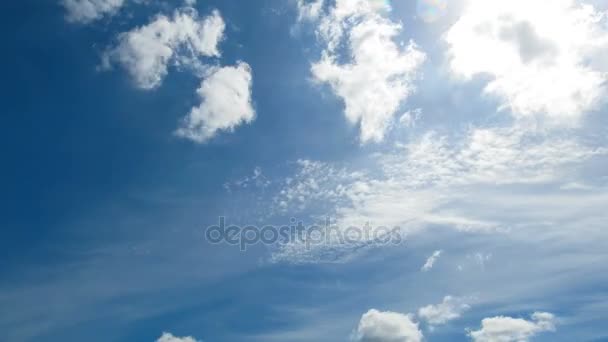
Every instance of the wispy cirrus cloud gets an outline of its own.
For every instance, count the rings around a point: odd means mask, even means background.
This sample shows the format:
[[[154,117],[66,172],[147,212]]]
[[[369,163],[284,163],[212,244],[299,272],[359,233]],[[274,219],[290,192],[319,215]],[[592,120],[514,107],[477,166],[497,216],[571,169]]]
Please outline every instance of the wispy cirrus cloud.
[[[590,194],[578,193],[563,193],[562,185],[581,178],[579,169],[591,160],[607,155],[606,149],[589,145],[568,134],[548,134],[526,131],[513,127],[498,128],[473,128],[461,134],[443,135],[436,132],[428,132],[405,144],[398,144],[394,150],[376,154],[365,163],[366,167],[353,168],[302,160],[301,170],[286,181],[274,199],[275,207],[284,212],[309,212],[314,217],[333,216],[338,227],[362,226],[369,222],[372,227],[398,227],[403,234],[410,236],[424,231],[429,227],[444,227],[464,232],[491,233],[508,233],[517,228],[534,224],[544,226],[552,218],[550,206],[577,202],[581,196],[589,195],[603,197],[602,192]],[[311,252],[330,258],[337,252],[347,255],[338,243],[328,246],[317,246],[316,250],[301,249],[296,246],[284,246],[276,251],[274,258],[301,260],[309,258]],[[540,190],[536,193],[522,192],[522,187]],[[519,209],[519,215],[511,216],[500,211],[510,212]],[[575,215],[572,210],[560,210],[563,215]],[[573,198],[564,203],[563,196]],[[577,220],[588,220],[580,215]],[[311,258],[320,262],[324,258]],[[530,205],[521,209],[524,202]],[[478,203],[484,197],[484,204]]]
[[[421,271],[426,272],[433,268],[433,267],[435,263],[439,258],[441,256],[442,252],[441,250],[436,250],[438,251],[434,251],[432,255],[428,257],[425,263],[421,268]]]

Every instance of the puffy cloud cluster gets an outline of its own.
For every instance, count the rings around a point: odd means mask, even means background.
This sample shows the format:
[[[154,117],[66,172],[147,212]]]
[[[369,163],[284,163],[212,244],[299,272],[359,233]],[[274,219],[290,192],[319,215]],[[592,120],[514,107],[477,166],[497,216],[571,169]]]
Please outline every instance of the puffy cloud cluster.
[[[421,342],[424,337],[412,315],[407,315],[400,313],[388,311],[383,312],[372,308],[367,313],[363,314],[356,329],[351,336],[351,341],[362,342]],[[555,331],[555,327],[557,320],[553,314],[546,312],[533,312],[530,320],[501,316],[492,317],[483,319],[479,330],[469,330],[467,334],[475,342],[526,342],[539,333]],[[431,325],[439,325],[460,317],[463,313],[471,308],[461,298],[446,296],[441,304],[431,305],[420,308],[418,314],[419,318],[426,321]]]
[[[156,342],[197,342],[197,340],[192,337],[177,337],[170,333],[164,332],[157,340]]]
[[[605,61],[608,54],[608,30],[606,24],[606,15],[593,7],[574,0],[515,0],[511,1],[489,0],[470,0],[467,4],[461,17],[446,33],[444,37],[449,47],[448,53],[451,72],[458,77],[469,79],[477,75],[490,77],[484,91],[498,98],[503,109],[508,109],[518,119],[535,119],[548,127],[559,126],[576,126],[585,112],[595,109],[607,97],[608,66]]]
[[[556,318],[553,314],[545,312],[536,312],[531,315],[531,320],[527,320],[520,318],[516,318],[500,316],[483,319],[479,330],[470,331],[469,335],[474,342],[526,342],[536,335],[542,332],[555,331]]]
[[[67,20],[73,22],[87,23],[101,18],[105,15],[111,15],[117,12],[124,4],[124,0],[63,0],[62,3],[67,12],[66,17]]]
[[[418,324],[413,321],[411,316],[389,311],[383,312],[371,308],[367,313],[363,314],[357,328],[352,337],[352,341],[363,342],[421,342],[424,336],[418,327]]]
[[[318,19],[317,35],[324,45],[321,59],[312,65],[311,70],[315,81],[329,85],[334,93],[345,102],[345,115],[349,122],[360,125],[360,138],[362,143],[383,140],[384,136],[401,104],[415,90],[414,81],[419,75],[419,69],[426,57],[413,41],[403,47],[395,41],[402,30],[402,25],[389,20],[384,14],[391,9],[383,2],[363,0],[338,0],[324,13],[321,1],[304,4],[299,1],[300,19]],[[342,43],[348,49],[341,49]],[[345,64],[341,60],[349,60]]]
[[[203,79],[200,87],[197,91],[201,99],[200,105],[191,109],[190,113],[185,117],[176,133],[179,136],[201,143],[210,139],[219,131],[231,131],[243,123],[249,123],[255,119],[255,113],[251,101],[251,87],[252,77],[249,65],[241,61],[235,66],[224,67],[213,70],[210,75]]]
[[[121,34],[116,45],[107,51],[104,57],[104,68],[110,68],[112,64],[118,64],[126,70],[139,88],[147,90],[159,87],[167,74],[169,66],[185,67],[201,77],[201,84],[197,92],[201,100],[200,105],[193,107],[182,121],[180,126],[176,131],[176,135],[202,144],[213,137],[220,131],[231,131],[241,124],[253,121],[255,117],[251,96],[252,76],[251,69],[247,63],[240,62],[236,65],[219,67],[207,64],[202,58],[217,58],[221,55],[219,45],[224,38],[225,22],[218,11],[214,11],[208,16],[200,18],[197,10],[191,6],[195,1],[187,1],[186,6],[175,10],[172,16],[159,14],[148,24]]]
[[[104,65],[108,67],[113,63],[120,64],[131,75],[137,86],[143,89],[152,89],[158,87],[168,72],[168,66],[171,64],[188,66],[197,69],[205,67],[198,58],[203,57],[220,57],[220,52],[218,46],[224,35],[225,23],[217,10],[205,18],[199,18],[197,11],[191,7],[185,7],[176,10],[171,17],[161,14],[148,24],[121,34],[118,39],[118,44],[106,53]]]

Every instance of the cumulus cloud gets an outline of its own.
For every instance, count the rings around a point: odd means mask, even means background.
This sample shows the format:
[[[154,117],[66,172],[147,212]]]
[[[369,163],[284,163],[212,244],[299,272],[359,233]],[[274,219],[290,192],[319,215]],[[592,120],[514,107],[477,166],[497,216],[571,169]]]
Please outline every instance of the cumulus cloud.
[[[124,0],[62,0],[62,4],[67,11],[66,18],[69,21],[73,22],[88,23],[99,19],[106,15],[111,15],[116,13],[124,4]]]
[[[218,11],[213,11],[211,15],[201,19],[195,9],[191,7],[184,7],[174,11],[173,16],[158,15],[148,24],[123,33],[119,36],[117,45],[109,50],[104,56],[104,67],[108,68],[114,63],[118,64],[128,71],[138,87],[145,89],[152,89],[158,87],[166,75],[169,65],[186,66],[201,72],[207,68],[200,61],[200,57],[220,57],[220,52],[218,46],[224,35],[225,24]]]
[[[445,296],[443,299],[442,303],[434,305],[430,305],[420,308],[418,312],[418,317],[422,320],[426,321],[431,326],[444,324],[452,320],[459,318],[466,311],[470,309],[470,305],[466,303],[464,298]]]
[[[235,66],[228,66],[214,69],[202,82],[197,92],[201,99],[200,105],[191,109],[190,113],[184,118],[181,125],[175,133],[179,136],[200,143],[205,142],[213,137],[220,131],[232,131],[239,125],[253,121],[256,115],[251,102],[251,86],[252,80],[251,69],[247,63],[240,62]]]
[[[477,75],[490,77],[484,91],[498,98],[503,109],[509,109],[517,119],[533,119],[549,126],[576,126],[585,112],[595,109],[607,96],[608,67],[603,61],[608,51],[608,32],[605,15],[590,5],[586,5],[574,0],[545,1],[541,0],[522,0],[506,1],[470,0],[467,4],[462,15],[444,36],[449,47],[448,51],[450,70],[454,75],[468,80]]]
[[[542,332],[555,331],[555,326],[556,320],[553,314],[545,312],[536,312],[531,316],[531,320],[527,320],[520,318],[516,318],[500,316],[483,319],[479,330],[470,331],[468,334],[473,341],[478,342],[526,342],[536,335]]]
[[[197,340],[192,337],[177,337],[173,335],[170,333],[165,332],[155,341],[158,342],[198,342]]]
[[[428,271],[433,268],[433,267],[435,263],[441,255],[442,253],[441,249],[436,251],[434,251],[432,255],[427,259],[425,263],[422,267],[421,270],[424,272]]]
[[[360,138],[362,143],[383,140],[385,133],[401,104],[415,90],[414,81],[418,76],[420,67],[426,56],[412,40],[403,48],[395,40],[402,30],[402,26],[388,19],[383,13],[391,9],[381,2],[362,0],[337,0],[327,13],[318,14],[322,7],[316,3],[308,4],[300,12],[300,17],[310,18],[320,17],[317,33],[325,47],[321,59],[312,65],[311,69],[315,82],[328,84],[336,95],[344,101],[346,118],[352,123],[360,125]],[[342,44],[348,47],[346,56],[339,47]],[[341,63],[342,59],[350,62]]]
[[[418,329],[418,324],[414,322],[410,316],[394,312],[383,312],[373,309],[371,309],[361,317],[360,321],[357,328],[352,337],[352,341],[365,342],[420,342],[423,338],[423,333]]]

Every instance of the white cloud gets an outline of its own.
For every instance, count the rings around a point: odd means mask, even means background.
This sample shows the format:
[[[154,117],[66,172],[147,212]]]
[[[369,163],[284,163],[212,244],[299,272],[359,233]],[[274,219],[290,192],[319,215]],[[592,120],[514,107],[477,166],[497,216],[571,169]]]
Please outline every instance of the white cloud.
[[[553,314],[544,312],[536,312],[532,315],[531,320],[501,316],[483,319],[481,329],[469,332],[469,336],[476,342],[526,342],[539,333],[550,331],[555,331],[555,317]]]
[[[580,182],[568,182],[570,183],[566,183],[561,186],[560,187],[561,190],[570,191],[582,191],[591,190],[594,188],[593,187],[584,183]]]
[[[568,223],[580,220],[574,213],[581,210],[591,210],[592,199],[563,198],[580,192],[565,192],[559,188],[565,179],[573,181],[578,179],[581,165],[593,158],[608,153],[608,149],[589,146],[568,135],[530,133],[512,127],[508,128],[472,128],[462,134],[442,135],[435,132],[426,133],[406,144],[397,146],[394,150],[376,154],[371,159],[357,163],[365,167],[347,167],[310,161],[302,162],[299,172],[285,182],[273,200],[274,210],[291,214],[305,211],[314,218],[332,216],[337,227],[344,229],[351,226],[362,227],[368,222],[374,227],[397,227],[402,234],[409,237],[425,230],[428,226],[443,227],[468,232],[511,232],[514,227],[533,224],[545,225],[556,219],[556,212],[568,218]],[[362,240],[360,245],[345,245],[331,239],[327,245],[316,245],[312,248],[306,248],[305,244],[280,246],[272,255],[273,261],[312,262],[335,261],[337,256],[344,262],[361,253],[363,247],[374,248],[373,241]],[[546,188],[537,194],[522,192],[522,184],[527,188]],[[571,208],[572,203],[580,203]]]
[[[419,319],[425,320],[430,325],[441,325],[458,318],[466,311],[470,309],[470,305],[464,302],[463,298],[448,296],[444,296],[442,303],[434,305],[430,305],[420,308],[418,312]]]
[[[351,172],[343,168],[333,165],[311,160],[298,160],[296,163],[298,169],[294,175],[285,180],[284,186],[273,200],[274,207],[281,213],[287,213],[288,211],[293,213],[303,211],[315,203],[328,202],[334,203],[346,197],[352,183],[356,183],[363,182],[365,178],[364,174],[360,172]]]
[[[318,19],[322,12],[323,5],[325,0],[314,0],[310,1],[304,0],[297,0],[298,17],[298,21],[310,21]]]
[[[193,68],[198,72],[207,68],[200,62],[199,57],[220,57],[218,46],[223,37],[225,24],[218,11],[214,11],[210,16],[200,19],[196,10],[190,7],[176,9],[172,17],[161,15],[156,16],[154,20],[146,25],[121,34],[118,39],[118,44],[107,52],[104,56],[104,67],[109,68],[112,63],[117,63],[126,69],[134,80],[138,87],[145,89],[152,89],[159,86],[166,75],[168,64],[181,65]]]
[[[220,57],[220,52],[218,46],[224,37],[225,24],[219,12],[215,11],[203,18],[199,18],[198,12],[192,7],[193,1],[185,1],[186,6],[175,10],[172,16],[158,15],[148,24],[119,35],[118,44],[104,55],[104,67],[109,68],[114,63],[119,64],[128,71],[138,87],[145,89],[153,89],[160,85],[167,74],[169,65],[189,68],[202,78],[201,84],[197,92],[201,99],[201,105],[192,108],[175,133],[179,136],[201,143],[210,139],[220,131],[233,131],[239,124],[251,122],[255,117],[255,112],[252,106],[251,93],[252,74],[248,63],[240,62],[235,66],[216,67],[203,63],[202,57]]]
[[[605,15],[591,7],[574,0],[517,0],[509,1],[469,0],[461,17],[444,35],[449,47],[450,69],[457,76],[468,80],[477,75],[484,75],[489,77],[485,92],[495,96],[500,100],[502,108],[510,110],[517,119],[534,119],[551,126],[577,126],[584,113],[597,107],[607,96],[608,65],[603,61],[608,51],[608,29],[601,23],[606,21]]]
[[[437,250],[428,258],[423,266],[422,266],[421,270],[424,272],[428,271],[428,270],[432,269],[435,263],[438,259],[441,256],[442,252],[441,250]]]
[[[382,312],[372,309],[363,315],[353,336],[352,340],[362,342],[420,342],[423,338],[423,334],[419,329],[417,323],[413,322],[411,316],[393,312]]]
[[[62,4],[67,11],[66,18],[69,21],[74,22],[87,23],[101,18],[105,15],[114,15],[123,5],[125,0],[62,0]]]
[[[177,135],[200,143],[207,141],[216,135],[218,131],[232,131],[239,125],[253,121],[256,115],[251,102],[251,89],[252,77],[249,65],[240,61],[236,66],[230,66],[213,69],[210,74],[202,82],[200,87],[197,91],[201,99],[201,104],[191,109],[190,113],[184,118],[180,127],[176,132]]]
[[[477,265],[481,268],[484,269],[486,265],[492,258],[492,254],[490,253],[485,254],[480,252],[476,252],[476,253],[467,255],[467,258],[470,259],[474,260]]]
[[[402,175],[406,177],[405,182],[411,186],[420,187],[432,185],[441,186],[462,185],[479,183],[492,184],[530,184],[554,181],[563,177],[567,171],[566,167],[588,159],[594,155],[605,154],[608,150],[604,148],[594,148],[583,145],[574,138],[566,135],[547,135],[528,132],[517,127],[507,128],[472,128],[458,141],[449,136],[438,134],[432,131],[426,133],[419,139],[404,146],[405,155],[388,155],[381,161],[389,174],[395,177]]]
[[[197,340],[192,337],[177,337],[173,335],[170,333],[164,332],[157,340],[156,342],[197,342]]]
[[[312,65],[311,69],[315,82],[328,83],[334,93],[345,102],[345,114],[349,122],[360,125],[360,138],[362,143],[383,140],[385,133],[401,104],[414,90],[413,82],[418,76],[418,70],[426,58],[415,43],[411,42],[404,48],[399,46],[395,41],[402,29],[401,25],[386,18],[382,12],[390,9],[382,2],[362,0],[337,0],[334,6],[326,14],[321,16],[317,33],[325,45],[321,59]],[[337,49],[342,42],[348,46],[349,55],[345,56]],[[343,58],[349,59],[350,63],[340,63]]]
[[[419,108],[415,109],[406,111],[399,119],[399,123],[404,126],[408,128],[410,128],[415,127],[416,123],[420,118],[422,114],[422,110]]]
[[[246,176],[240,179],[233,181],[227,182],[223,185],[229,194],[239,189],[248,189],[246,188],[262,189],[270,186],[271,182],[263,173],[261,167],[255,167],[251,176]]]

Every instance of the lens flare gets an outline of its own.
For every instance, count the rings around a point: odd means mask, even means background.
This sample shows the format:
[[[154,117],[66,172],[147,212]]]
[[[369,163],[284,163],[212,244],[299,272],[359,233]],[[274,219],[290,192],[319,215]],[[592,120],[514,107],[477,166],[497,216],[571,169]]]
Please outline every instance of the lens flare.
[[[368,2],[372,5],[370,6],[376,10],[385,11],[391,11],[392,7],[390,1],[388,0],[368,0]]]
[[[447,6],[447,0],[418,0],[417,5],[417,13],[420,18],[427,23],[431,23],[436,21],[446,14]]]

